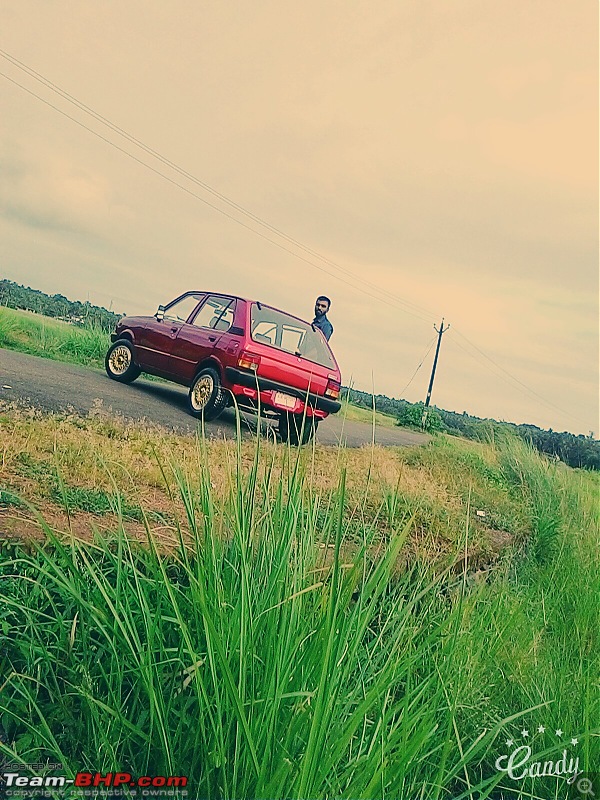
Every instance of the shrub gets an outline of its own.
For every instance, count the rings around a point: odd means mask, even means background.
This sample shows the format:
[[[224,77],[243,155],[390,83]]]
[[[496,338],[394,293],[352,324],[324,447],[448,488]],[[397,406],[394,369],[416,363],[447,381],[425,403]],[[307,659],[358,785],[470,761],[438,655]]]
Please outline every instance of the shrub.
[[[441,430],[442,426],[441,416],[435,408],[428,407],[424,427],[423,424],[423,416],[425,409],[425,405],[421,403],[411,405],[407,405],[400,413],[397,419],[398,426],[423,429],[429,432],[433,432]]]

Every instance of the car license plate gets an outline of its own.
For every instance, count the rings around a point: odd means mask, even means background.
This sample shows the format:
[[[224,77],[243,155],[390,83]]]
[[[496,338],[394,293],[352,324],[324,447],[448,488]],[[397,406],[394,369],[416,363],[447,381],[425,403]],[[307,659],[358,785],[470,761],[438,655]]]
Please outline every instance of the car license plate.
[[[296,404],[296,398],[287,394],[280,392],[275,392],[274,397],[274,403],[278,405],[284,406],[286,408],[293,409]]]

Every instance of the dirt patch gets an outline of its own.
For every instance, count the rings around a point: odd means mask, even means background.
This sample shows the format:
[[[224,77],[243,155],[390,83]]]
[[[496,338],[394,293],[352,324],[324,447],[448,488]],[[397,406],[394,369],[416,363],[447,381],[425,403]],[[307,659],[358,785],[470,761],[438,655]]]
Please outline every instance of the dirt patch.
[[[13,539],[25,543],[36,542],[43,543],[48,541],[48,535],[52,534],[61,541],[67,541],[73,538],[82,542],[92,543],[100,537],[114,540],[119,524],[114,517],[104,517],[84,512],[68,515],[47,506],[39,509],[39,515],[26,511],[12,509],[0,509],[0,539]],[[144,524],[123,519],[122,525],[128,539],[142,543],[147,543],[150,535],[160,549],[170,550],[178,544],[178,538],[175,530],[167,526],[149,524],[149,530]]]
[[[492,553],[497,556],[503,554],[501,553],[514,544],[514,535],[507,531],[501,530],[488,529],[483,532]]]

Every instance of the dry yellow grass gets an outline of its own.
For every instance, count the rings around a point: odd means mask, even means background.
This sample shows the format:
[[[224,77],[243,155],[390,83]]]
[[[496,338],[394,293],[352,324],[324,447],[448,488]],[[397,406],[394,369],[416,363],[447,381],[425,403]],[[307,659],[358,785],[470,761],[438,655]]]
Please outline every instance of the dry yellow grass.
[[[129,508],[144,510],[154,533],[166,542],[175,541],[177,519],[185,527],[185,507],[179,494],[174,488],[173,470],[180,470],[196,491],[204,465],[208,468],[214,504],[223,511],[234,486],[238,444],[234,441],[204,440],[167,432],[157,426],[129,423],[96,410],[90,417],[47,415],[35,411],[0,406],[0,487],[38,508],[56,531],[69,531],[83,538],[110,529],[115,514],[94,507],[94,498],[121,496]],[[359,542],[365,529],[384,542],[395,519],[413,518],[410,552],[447,563],[462,554],[467,520],[471,528],[469,551],[475,564],[492,557],[499,541],[505,544],[526,527],[526,518],[519,519],[518,503],[482,479],[478,471],[465,469],[457,473],[438,445],[410,449],[371,447],[350,450],[326,447],[291,449],[261,440],[258,491],[275,492],[298,460],[304,475],[304,490],[324,506],[332,501],[344,469],[346,473],[346,508],[348,524]],[[9,500],[3,506],[0,498],[0,533],[24,536],[40,534],[31,512]],[[504,537],[496,535],[501,525],[491,529],[474,515],[473,495],[481,502],[501,504],[516,521]],[[476,453],[478,458],[494,462],[494,449],[455,440],[450,446],[453,453]],[[91,493],[91,498],[66,512],[59,487]],[[248,472],[255,458],[256,443],[244,440],[239,446],[243,471]],[[133,536],[144,539],[146,532],[142,515],[125,523]]]

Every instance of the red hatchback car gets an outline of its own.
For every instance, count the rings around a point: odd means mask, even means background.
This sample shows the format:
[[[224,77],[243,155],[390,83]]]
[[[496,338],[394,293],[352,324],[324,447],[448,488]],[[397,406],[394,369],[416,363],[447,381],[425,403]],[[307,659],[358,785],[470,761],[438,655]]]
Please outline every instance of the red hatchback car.
[[[341,374],[330,347],[321,332],[311,324],[280,310],[259,302],[224,294],[194,291],[185,293],[165,306],[159,306],[155,317],[124,317],[118,323],[104,363],[110,378],[125,383],[134,381],[142,371],[159,376],[189,387],[188,405],[191,413],[206,420],[214,419],[228,406],[236,404],[244,409],[279,418],[280,438],[293,444],[307,443],[314,433],[320,420],[340,409]]]

